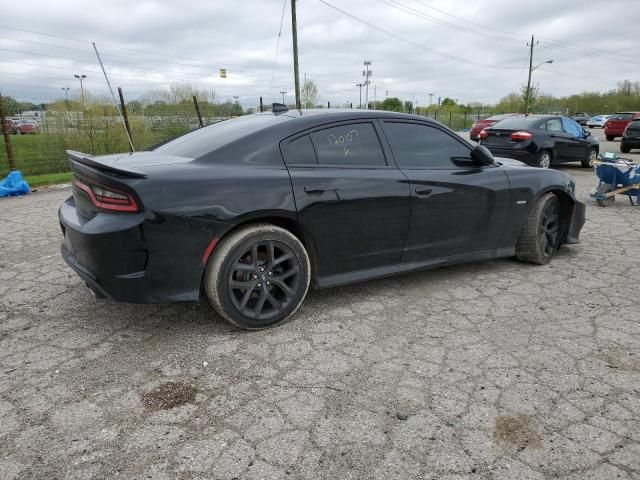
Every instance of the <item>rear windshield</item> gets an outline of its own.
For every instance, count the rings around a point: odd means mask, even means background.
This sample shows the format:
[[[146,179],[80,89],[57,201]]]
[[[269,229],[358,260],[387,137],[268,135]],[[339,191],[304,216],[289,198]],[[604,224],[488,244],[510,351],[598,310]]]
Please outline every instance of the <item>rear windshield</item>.
[[[626,112],[622,113],[617,113],[615,114],[611,117],[610,118],[614,120],[629,120],[633,118],[633,113],[629,113]]]
[[[515,116],[511,116],[494,124],[491,128],[498,129],[515,129],[530,128],[536,123],[540,121],[540,118],[534,117]]]
[[[500,114],[498,115],[494,115],[488,118],[487,120],[492,120],[499,121],[508,118],[513,115],[505,114]]]
[[[242,138],[250,134],[273,125],[278,121],[283,121],[290,117],[265,114],[266,115],[249,115],[219,122],[212,125],[195,130],[151,149],[169,155],[191,158],[198,158],[211,152],[227,144]]]

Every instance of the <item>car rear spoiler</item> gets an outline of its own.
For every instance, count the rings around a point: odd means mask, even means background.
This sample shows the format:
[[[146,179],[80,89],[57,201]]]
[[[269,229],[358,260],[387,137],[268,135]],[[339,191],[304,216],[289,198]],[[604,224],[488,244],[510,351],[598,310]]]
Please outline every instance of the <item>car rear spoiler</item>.
[[[93,155],[71,150],[65,150],[72,165],[75,163],[81,164],[103,172],[111,173],[132,178],[146,178],[146,175],[136,170],[130,169],[119,168],[107,163],[96,160]]]

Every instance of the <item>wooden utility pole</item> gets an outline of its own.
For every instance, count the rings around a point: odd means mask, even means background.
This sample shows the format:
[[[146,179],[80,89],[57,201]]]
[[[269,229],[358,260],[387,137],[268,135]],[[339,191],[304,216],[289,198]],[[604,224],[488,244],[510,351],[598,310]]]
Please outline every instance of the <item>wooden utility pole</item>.
[[[525,115],[528,115],[530,105],[531,93],[531,81],[533,68],[532,63],[534,43],[534,37],[532,34],[531,43],[527,45],[530,46],[530,53],[529,66],[528,79],[527,88],[525,94]]]
[[[118,87],[119,98],[120,100],[121,110],[123,117],[125,127],[128,137],[131,141],[129,147],[130,145],[130,151],[133,152],[132,137],[131,131],[128,119],[128,116],[122,90],[122,88]]]
[[[291,0],[292,29],[293,48],[294,64],[295,95],[296,109],[301,109],[300,86],[299,77],[298,54],[297,30],[296,11],[296,0]]]
[[[0,128],[2,129],[5,142],[8,160],[8,164],[11,171],[16,170],[16,166],[14,157],[13,152],[11,140],[8,130],[5,116],[4,105],[3,99],[0,93]]]

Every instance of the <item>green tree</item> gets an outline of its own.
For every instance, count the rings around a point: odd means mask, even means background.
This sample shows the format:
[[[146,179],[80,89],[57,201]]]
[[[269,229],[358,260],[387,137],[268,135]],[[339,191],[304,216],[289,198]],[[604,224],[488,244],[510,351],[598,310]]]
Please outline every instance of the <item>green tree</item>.
[[[455,101],[455,100],[452,99],[448,97],[447,97],[442,100],[441,105],[443,107],[453,107],[457,105]]]
[[[381,110],[393,111],[398,112],[403,112],[403,106],[402,102],[399,98],[395,97],[389,97],[384,100],[380,105]]]
[[[7,96],[2,96],[2,100],[4,108],[5,114],[9,116],[12,116],[17,114],[19,110],[19,104],[13,97]]]
[[[413,113],[413,102],[411,101],[405,101],[404,104],[404,111],[408,113]]]
[[[529,112],[533,112],[540,93],[538,87],[534,86],[528,87],[523,85],[521,89],[521,94],[522,100],[524,107],[524,111],[527,111],[527,105]]]
[[[303,108],[312,108],[318,103],[319,95],[318,89],[316,84],[311,80],[306,80],[303,85],[301,91],[301,102]]]

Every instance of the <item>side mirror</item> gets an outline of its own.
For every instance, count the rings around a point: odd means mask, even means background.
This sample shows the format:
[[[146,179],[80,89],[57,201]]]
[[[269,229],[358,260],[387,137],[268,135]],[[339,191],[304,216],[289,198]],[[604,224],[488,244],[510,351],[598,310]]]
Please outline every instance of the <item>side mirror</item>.
[[[470,155],[472,160],[473,160],[474,164],[484,166],[493,165],[495,162],[494,158],[492,154],[485,146],[481,145],[476,145],[471,151]]]
[[[585,138],[590,136],[591,134],[591,132],[584,129],[583,130],[584,136]]]

